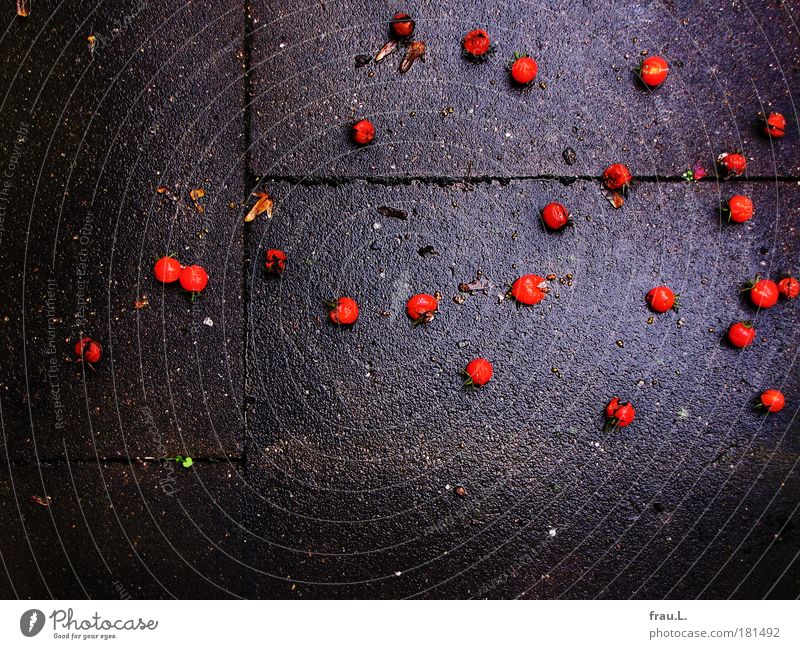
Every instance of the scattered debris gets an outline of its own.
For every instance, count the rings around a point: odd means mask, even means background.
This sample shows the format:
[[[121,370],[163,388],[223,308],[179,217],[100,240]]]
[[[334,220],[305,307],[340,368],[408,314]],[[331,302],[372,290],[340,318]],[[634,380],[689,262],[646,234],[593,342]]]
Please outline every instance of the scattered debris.
[[[198,201],[205,196],[205,190],[201,187],[191,190],[189,194],[193,204],[198,213],[203,214],[205,213],[205,208]]]
[[[141,299],[137,300],[135,300],[134,305],[135,309],[139,310],[149,305],[149,303],[148,299],[146,295],[142,295]]]
[[[168,188],[162,185],[157,188],[157,193],[167,196],[171,200],[175,202],[179,201],[179,197]]]
[[[562,155],[567,165],[573,166],[577,160],[577,155],[575,151],[570,146],[563,151]]]
[[[385,57],[392,53],[397,47],[399,41],[392,39],[385,43],[384,45],[375,56],[374,61],[378,62],[382,61]]]
[[[355,57],[355,68],[359,68],[363,67],[368,64],[372,61],[372,56],[368,54],[360,54]]]
[[[245,222],[251,222],[262,213],[266,213],[268,218],[272,218],[273,209],[274,205],[274,201],[267,191],[262,192],[254,192],[252,195],[258,198],[258,199],[246,215],[244,219]]]
[[[378,212],[383,216],[402,220],[406,220],[408,218],[408,214],[406,211],[384,206],[378,208]]]
[[[29,499],[32,503],[34,503],[43,507],[49,507],[51,499],[50,495],[44,499],[36,495],[31,495]]]
[[[479,291],[486,293],[492,286],[488,279],[480,275],[476,279],[470,282],[463,282],[459,284],[458,289],[461,293],[466,293],[473,294]]]
[[[415,61],[419,58],[424,59],[426,48],[424,41],[415,41],[410,44],[402,61],[399,67],[399,73],[405,73],[409,71]]]

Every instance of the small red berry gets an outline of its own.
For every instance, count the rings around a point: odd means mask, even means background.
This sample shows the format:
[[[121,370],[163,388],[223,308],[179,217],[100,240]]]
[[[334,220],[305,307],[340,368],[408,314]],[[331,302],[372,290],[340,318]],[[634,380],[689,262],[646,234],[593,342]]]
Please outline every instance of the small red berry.
[[[644,84],[651,88],[659,86],[666,80],[669,70],[668,63],[662,57],[656,56],[650,56],[642,61],[639,71],[640,77]]]
[[[787,277],[782,279],[778,283],[778,289],[781,295],[786,299],[796,299],[800,294],[800,281],[792,277]]]
[[[750,219],[754,214],[754,207],[751,199],[746,196],[740,195],[734,195],[729,199],[727,208],[722,211],[727,215],[728,219],[734,222],[741,223]]]
[[[360,145],[367,145],[375,138],[375,129],[372,123],[366,119],[362,119],[353,125],[352,130],[352,137],[355,142]]]
[[[266,253],[266,258],[265,267],[269,273],[280,275],[284,272],[287,260],[287,256],[285,252],[279,249],[269,249]]]
[[[729,342],[735,347],[742,348],[749,346],[755,340],[756,332],[752,324],[748,322],[736,322],[730,326],[727,334]]]
[[[510,292],[511,296],[518,302],[525,305],[534,305],[539,303],[545,298],[547,286],[546,280],[542,277],[534,274],[529,274],[520,277],[513,283]]]
[[[570,214],[566,207],[560,203],[556,202],[552,202],[544,207],[542,214],[542,220],[549,229],[554,231],[558,231],[564,228],[570,221]]]
[[[769,412],[776,413],[783,409],[785,405],[785,397],[781,391],[776,389],[770,389],[763,392],[760,396],[760,406]]]
[[[646,296],[646,302],[652,310],[658,313],[663,313],[675,307],[676,305],[676,297],[672,290],[666,286],[659,286],[650,290]]]
[[[769,308],[773,306],[778,302],[779,294],[779,290],[778,286],[774,281],[767,279],[760,279],[755,281],[749,291],[750,299],[755,306],[762,308]]]
[[[786,126],[786,120],[782,114],[777,112],[771,112],[765,119],[762,114],[763,126],[763,130],[765,135],[776,138],[784,137]]]
[[[613,163],[604,172],[602,178],[606,186],[610,190],[614,190],[623,189],[630,185],[633,178],[632,174],[624,164],[618,163]]]
[[[415,22],[408,13],[398,12],[394,16],[391,22],[391,30],[394,36],[398,38],[403,39],[410,37],[413,33],[415,28]]]
[[[179,261],[173,257],[166,256],[159,259],[154,266],[154,274],[157,281],[164,283],[171,283],[177,281],[181,274],[183,268]]]
[[[345,325],[350,325],[356,322],[359,311],[356,301],[348,297],[340,297],[331,307],[329,313],[329,318],[334,324]]]
[[[78,357],[78,361],[83,360],[89,363],[96,363],[102,359],[102,346],[96,341],[89,337],[84,337],[77,342],[75,346],[75,353]]]
[[[434,318],[435,314],[438,310],[438,300],[432,295],[422,293],[413,296],[408,300],[406,308],[408,316],[416,323],[430,322]]]
[[[746,170],[746,160],[744,156],[738,153],[723,153],[718,157],[717,161],[726,176],[729,177],[741,176]]]
[[[635,410],[630,402],[621,404],[618,398],[614,397],[608,404],[605,410],[605,414],[607,421],[605,429],[608,430],[618,427],[625,427],[632,423],[635,417]]]
[[[468,384],[478,386],[482,386],[489,382],[493,375],[493,367],[490,361],[483,358],[476,358],[466,366],[465,371],[468,377]]]
[[[192,265],[184,268],[180,276],[180,283],[182,288],[186,291],[198,293],[204,290],[208,282],[208,276],[204,268],[198,265]]]
[[[528,56],[521,56],[514,61],[511,68],[511,74],[514,81],[521,85],[526,85],[531,83],[537,75],[538,71],[538,65],[535,60]]]
[[[463,39],[462,43],[464,51],[467,55],[478,58],[486,54],[489,50],[491,46],[490,38],[485,30],[481,29],[476,29],[469,32]]]

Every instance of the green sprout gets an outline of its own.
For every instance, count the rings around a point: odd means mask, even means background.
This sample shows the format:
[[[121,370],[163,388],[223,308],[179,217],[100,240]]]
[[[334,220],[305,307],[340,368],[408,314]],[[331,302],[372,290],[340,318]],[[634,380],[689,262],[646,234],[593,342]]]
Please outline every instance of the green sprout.
[[[174,461],[181,464],[185,468],[190,468],[193,464],[193,459],[189,456],[184,457],[180,455],[176,455],[175,457],[164,458],[168,461]]]

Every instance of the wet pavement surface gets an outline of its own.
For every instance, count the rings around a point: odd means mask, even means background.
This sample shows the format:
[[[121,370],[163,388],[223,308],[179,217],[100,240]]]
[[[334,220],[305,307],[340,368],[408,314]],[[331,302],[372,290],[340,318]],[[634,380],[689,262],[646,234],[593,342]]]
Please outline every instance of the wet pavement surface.
[[[800,594],[798,300],[758,312],[739,289],[757,274],[774,278],[800,271],[800,139],[793,94],[800,85],[800,35],[791,3],[555,0],[541,3],[416,2],[406,6],[429,53],[405,74],[397,72],[403,51],[357,67],[356,55],[374,55],[387,38],[387,20],[399,7],[384,1],[85,3],[69,0],[54,10],[36,4],[30,18],[3,14],[0,116],[0,334],[4,350],[0,388],[1,596],[22,598],[211,597],[795,598]],[[210,285],[199,299],[152,279],[152,262],[171,253],[208,269]],[[615,210],[598,180],[606,165],[625,161],[637,177],[626,205]],[[504,296],[510,282],[526,272],[549,277],[550,294],[537,306],[519,308]],[[642,87],[632,70],[645,52],[662,54],[673,66],[667,84],[652,92]],[[510,85],[506,65],[516,51],[528,51],[539,61],[539,77],[527,90]],[[631,427],[603,433],[603,407],[613,395],[634,402],[638,416]],[[496,49],[485,61],[470,61],[460,54],[460,37],[473,27],[487,27]],[[408,296],[441,292],[440,312],[432,322],[414,327],[404,312]],[[357,298],[361,316],[352,328],[330,325],[324,303],[343,294]],[[719,209],[734,193],[752,196],[757,215],[741,226],[720,219]],[[659,283],[682,295],[679,313],[651,314],[642,298]],[[495,363],[494,379],[482,389],[463,387],[462,367],[479,355]],[[569,206],[574,225],[556,234],[544,230],[538,214],[553,199]],[[712,160],[734,149],[748,156],[745,178],[718,179]],[[779,109],[790,121],[786,138],[773,141],[759,133],[756,113]],[[75,363],[72,347],[83,334],[101,341],[105,357],[93,367]],[[753,320],[757,342],[740,352],[722,340],[735,320]],[[788,400],[783,412],[765,417],[752,406],[765,388],[781,388]],[[366,116],[378,128],[375,143],[358,149],[349,142],[349,125]],[[258,190],[275,196],[274,216],[243,222]],[[283,277],[269,276],[262,261],[267,248],[282,248],[290,259]],[[703,182],[686,182],[681,175],[697,161],[709,171]],[[486,279],[487,289],[468,293],[458,286]],[[381,206],[403,211],[404,219],[381,214]]]

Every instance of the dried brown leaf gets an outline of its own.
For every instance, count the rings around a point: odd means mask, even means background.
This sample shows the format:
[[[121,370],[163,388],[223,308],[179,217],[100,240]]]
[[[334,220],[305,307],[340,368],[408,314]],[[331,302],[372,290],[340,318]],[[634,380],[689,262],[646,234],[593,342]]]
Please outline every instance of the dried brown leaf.
[[[137,300],[135,300],[134,305],[137,310],[149,305],[149,303],[148,299],[146,295],[143,295],[141,299]]]
[[[198,201],[205,196],[205,191],[202,187],[190,190],[190,197],[196,210],[201,214],[205,214],[205,209]]]
[[[625,203],[625,198],[620,192],[614,191],[607,195],[607,198],[614,208],[618,209],[622,207]]]
[[[378,207],[378,211],[382,216],[394,218],[402,220],[406,220],[408,217],[408,213],[405,211],[393,208],[386,206]]]
[[[415,41],[410,44],[402,61],[399,67],[399,72],[402,73],[409,71],[414,62],[419,58],[424,58],[426,47],[424,41]]]
[[[255,192],[252,195],[258,198],[258,199],[246,215],[244,219],[245,222],[252,222],[259,214],[266,212],[268,218],[272,218],[274,205],[274,201],[268,192]]]
[[[16,5],[17,15],[21,17],[25,17],[29,16],[30,12],[30,0],[17,0]]]
[[[397,48],[398,42],[397,40],[389,40],[379,51],[376,55],[374,61],[379,62],[384,58],[390,54]]]
[[[29,499],[33,503],[37,504],[44,507],[49,507],[51,497],[47,496],[46,499],[40,497],[36,495],[31,495]]]

